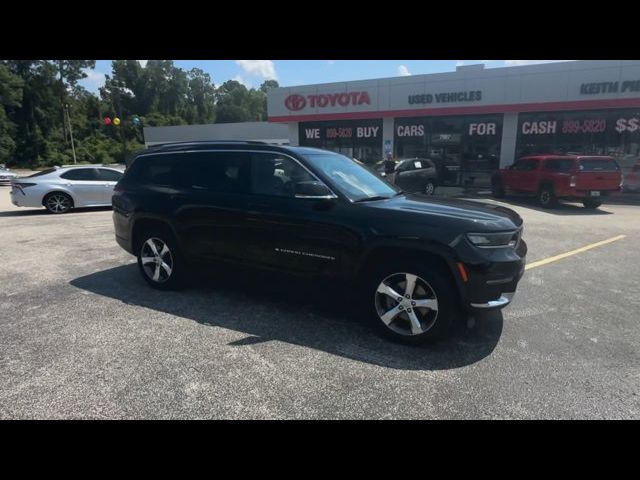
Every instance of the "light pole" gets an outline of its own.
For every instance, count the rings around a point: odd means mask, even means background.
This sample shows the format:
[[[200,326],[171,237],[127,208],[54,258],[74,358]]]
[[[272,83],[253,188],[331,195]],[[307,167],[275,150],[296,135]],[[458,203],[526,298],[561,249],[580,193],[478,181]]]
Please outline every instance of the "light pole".
[[[75,149],[73,136],[69,113],[69,105],[65,103],[65,110],[67,118],[68,124],[71,143],[74,162],[74,164],[77,164],[76,154]]]

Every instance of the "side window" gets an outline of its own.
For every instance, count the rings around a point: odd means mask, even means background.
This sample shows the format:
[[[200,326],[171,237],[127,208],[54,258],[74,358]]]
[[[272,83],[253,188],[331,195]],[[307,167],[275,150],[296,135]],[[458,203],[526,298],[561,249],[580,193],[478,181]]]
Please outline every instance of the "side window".
[[[222,193],[248,193],[249,187],[249,157],[247,153],[241,152],[195,152],[186,154],[180,165],[183,172],[180,176],[186,187],[200,190],[205,189]]]
[[[102,169],[98,169],[98,173],[100,181],[111,181],[116,182],[120,180],[123,174],[123,173],[114,170]]]
[[[411,161],[402,161],[401,164],[400,162],[396,168],[397,173],[398,172],[401,172],[408,171],[412,169],[412,165]]]
[[[550,171],[554,172],[559,170],[559,160],[555,159],[550,159],[545,161],[544,168],[545,171]]]
[[[59,176],[67,180],[82,181],[95,181],[99,180],[96,169],[92,168],[73,168]]]
[[[528,159],[522,159],[517,162],[514,167],[514,170],[521,171],[528,171],[535,170],[537,167],[538,163],[536,160]]]
[[[294,196],[294,187],[296,183],[304,181],[312,181],[317,180],[309,172],[291,158],[277,154],[265,153],[255,153],[251,155],[251,191],[253,194],[275,196],[290,197]]]
[[[176,179],[175,170],[174,166],[176,162],[173,155],[157,155],[155,156],[147,156],[139,160],[143,160],[136,169],[135,176],[138,182],[148,185],[169,186],[174,186]]]

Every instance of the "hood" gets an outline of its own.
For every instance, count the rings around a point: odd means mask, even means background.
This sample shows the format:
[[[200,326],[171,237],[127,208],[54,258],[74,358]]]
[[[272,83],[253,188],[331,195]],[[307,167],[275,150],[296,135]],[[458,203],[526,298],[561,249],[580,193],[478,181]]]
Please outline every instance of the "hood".
[[[509,230],[521,226],[523,222],[518,213],[511,209],[496,205],[466,200],[442,198],[411,194],[403,194],[391,199],[369,203],[370,206],[378,209],[389,210],[411,214],[424,215],[426,219],[432,219],[434,223],[445,222],[460,222],[468,224],[468,227],[480,231]]]

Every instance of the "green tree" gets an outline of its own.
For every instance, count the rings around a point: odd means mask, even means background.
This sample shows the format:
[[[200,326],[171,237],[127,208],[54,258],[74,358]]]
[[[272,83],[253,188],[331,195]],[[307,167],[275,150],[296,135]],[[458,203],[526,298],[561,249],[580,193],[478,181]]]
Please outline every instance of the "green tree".
[[[9,164],[14,163],[12,158],[16,145],[14,138],[16,130],[16,125],[9,117],[10,113],[17,108],[21,107],[23,82],[20,77],[12,73],[7,66],[0,64],[0,163],[5,163]]]

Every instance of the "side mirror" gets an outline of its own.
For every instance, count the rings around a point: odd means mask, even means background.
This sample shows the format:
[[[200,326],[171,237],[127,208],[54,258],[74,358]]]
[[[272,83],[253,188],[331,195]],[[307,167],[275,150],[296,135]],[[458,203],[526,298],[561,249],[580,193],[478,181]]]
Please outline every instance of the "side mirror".
[[[303,181],[295,184],[294,193],[296,198],[327,199],[336,198],[336,196],[329,190],[327,186],[320,182],[316,181]]]

